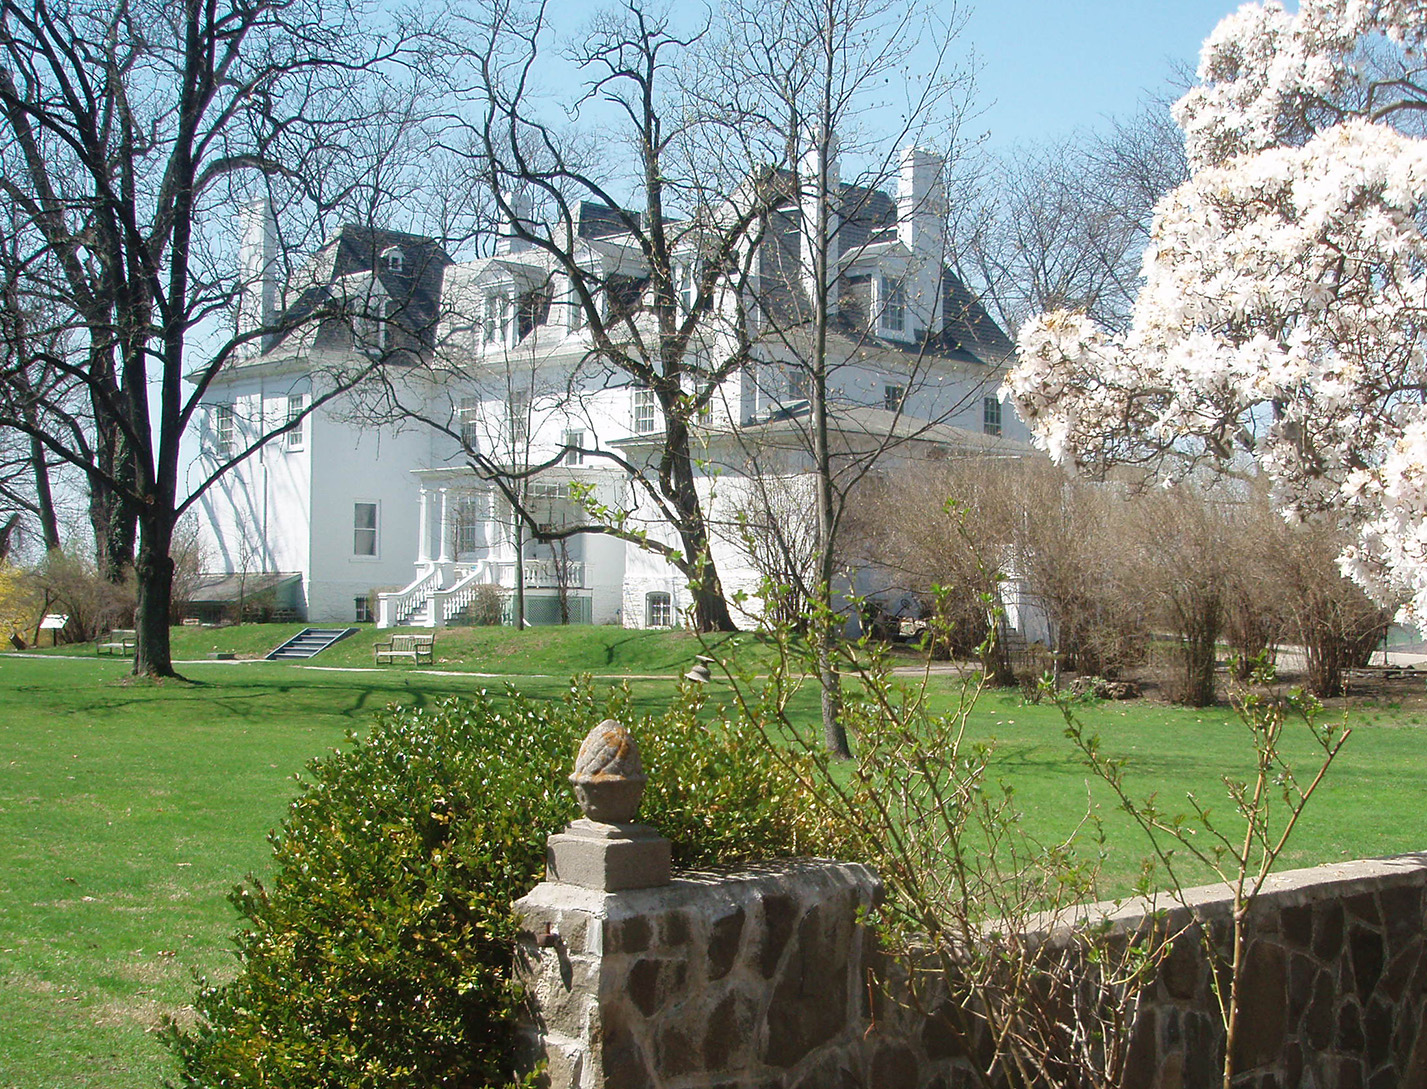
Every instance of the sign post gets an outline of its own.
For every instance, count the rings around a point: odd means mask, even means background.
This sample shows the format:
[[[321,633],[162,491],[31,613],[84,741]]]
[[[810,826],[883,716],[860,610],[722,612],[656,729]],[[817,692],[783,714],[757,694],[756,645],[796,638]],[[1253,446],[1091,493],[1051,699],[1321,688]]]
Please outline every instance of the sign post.
[[[40,624],[40,630],[50,630],[52,634],[52,647],[57,645],[58,634],[67,624],[70,617],[66,614],[46,614]]]

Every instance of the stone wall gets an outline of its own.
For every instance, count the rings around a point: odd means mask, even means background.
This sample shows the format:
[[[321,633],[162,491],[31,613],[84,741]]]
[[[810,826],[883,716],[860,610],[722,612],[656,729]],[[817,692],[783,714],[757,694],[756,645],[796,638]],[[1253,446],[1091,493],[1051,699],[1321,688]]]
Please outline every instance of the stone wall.
[[[877,991],[869,982],[877,956],[857,914],[878,896],[878,881],[863,867],[829,862],[796,862],[725,874],[687,874],[660,888],[610,893],[545,882],[517,905],[525,920],[519,960],[531,997],[527,1031],[531,1060],[544,1056],[553,1089],[734,1089],[851,1089],[957,1089],[971,1083],[964,1039],[945,1024]],[[1284,873],[1272,879],[1256,906],[1244,984],[1239,1084],[1257,1089],[1378,1089],[1427,1086],[1427,958],[1423,947],[1427,854]],[[1198,939],[1188,934],[1179,941],[1147,996],[1131,1057],[1127,1089],[1196,1089],[1218,1086],[1223,1040],[1206,957]],[[1215,927],[1228,924],[1230,905],[1221,887],[1193,890],[1189,904]],[[1146,906],[1129,905],[1113,913],[1117,923],[1132,928]]]

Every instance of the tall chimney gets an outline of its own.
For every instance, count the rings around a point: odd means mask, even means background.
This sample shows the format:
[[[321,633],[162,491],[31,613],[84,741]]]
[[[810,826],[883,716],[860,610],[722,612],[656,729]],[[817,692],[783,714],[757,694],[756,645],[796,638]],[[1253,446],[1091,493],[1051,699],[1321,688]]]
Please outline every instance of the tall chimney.
[[[530,200],[523,192],[511,191],[503,194],[505,203],[511,210],[512,225],[509,233],[501,235],[496,244],[496,253],[501,254],[512,254],[530,249],[530,243],[524,239],[515,237],[514,229],[516,225],[524,226],[528,230],[532,227]]]
[[[913,329],[936,330],[942,320],[941,273],[947,261],[945,223],[948,209],[943,176],[945,161],[940,155],[912,146],[904,149],[901,155],[897,200],[897,238],[912,253],[905,284]]]
[[[242,233],[239,254],[239,290],[236,323],[236,331],[239,336],[271,328],[277,316],[277,235],[271,201],[264,195],[250,200],[243,205],[241,212]],[[271,347],[275,338],[270,332],[245,342],[236,354],[238,359],[251,359]]]

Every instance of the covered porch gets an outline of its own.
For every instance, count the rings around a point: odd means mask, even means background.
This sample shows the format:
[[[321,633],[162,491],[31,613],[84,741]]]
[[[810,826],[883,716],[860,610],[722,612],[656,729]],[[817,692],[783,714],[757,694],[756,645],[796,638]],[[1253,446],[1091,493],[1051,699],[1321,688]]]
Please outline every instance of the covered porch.
[[[600,590],[623,580],[622,562],[617,571],[604,570],[624,550],[607,548],[599,534],[581,534],[550,544],[531,539],[501,490],[468,469],[416,470],[419,490],[417,557],[413,581],[399,591],[378,594],[377,627],[403,626],[437,627],[474,622],[470,616],[478,601],[485,617],[493,590],[501,595],[501,623],[515,623],[515,600],[524,596],[526,624],[600,623]],[[526,483],[525,505],[541,526],[573,525],[585,512],[571,496],[586,488],[607,492],[612,482],[608,471],[562,470]]]

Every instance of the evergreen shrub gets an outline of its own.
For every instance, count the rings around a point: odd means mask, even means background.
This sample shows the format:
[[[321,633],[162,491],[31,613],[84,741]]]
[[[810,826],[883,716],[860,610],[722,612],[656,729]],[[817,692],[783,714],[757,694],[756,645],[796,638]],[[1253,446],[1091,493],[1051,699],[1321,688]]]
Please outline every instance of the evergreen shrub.
[[[546,837],[578,814],[567,779],[578,743],[597,720],[615,717],[635,731],[651,778],[639,816],[673,840],[676,865],[695,866],[836,850],[836,846],[791,773],[775,759],[754,724],[705,710],[701,693],[686,685],[667,714],[634,716],[626,689],[598,698],[587,680],[575,684],[562,702],[531,702],[512,693],[497,703],[485,695],[385,711],[366,737],[349,736],[346,748],[312,762],[280,830],[271,836],[274,853],[271,879],[248,878],[229,897],[243,919],[236,937],[239,972],[230,982],[199,987],[194,1025],[167,1025],[166,1040],[179,1059],[181,1085],[192,1087],[470,1087],[508,1083],[512,1077],[513,1017],[519,998],[510,973],[517,922],[509,905],[542,877]]]

